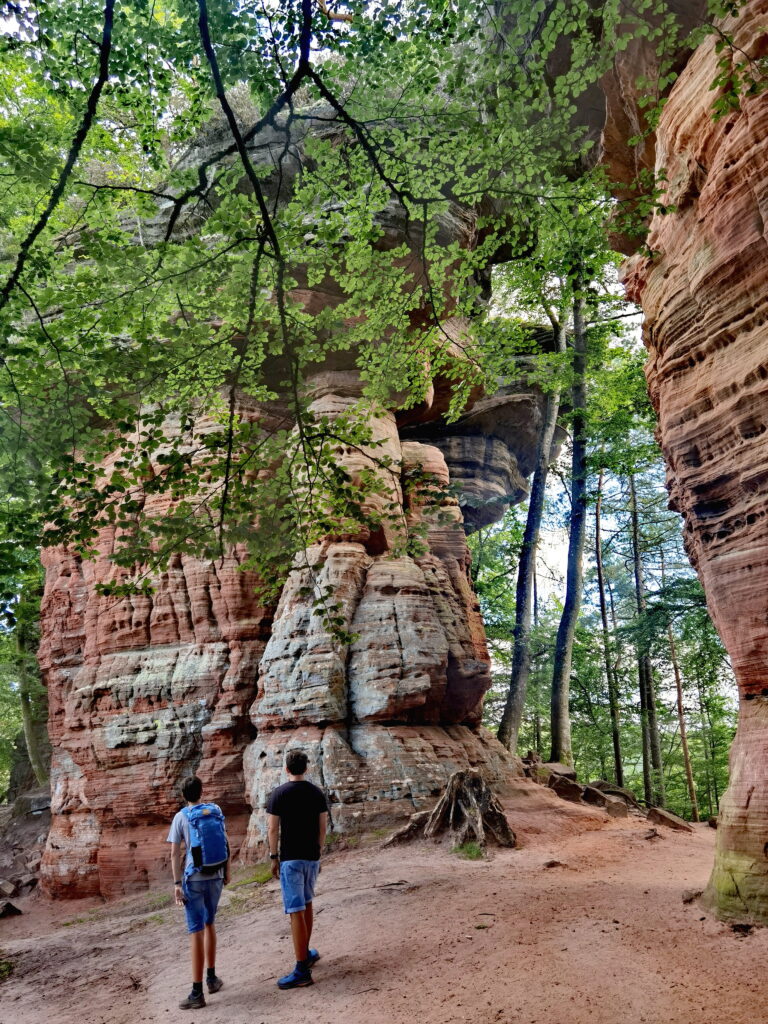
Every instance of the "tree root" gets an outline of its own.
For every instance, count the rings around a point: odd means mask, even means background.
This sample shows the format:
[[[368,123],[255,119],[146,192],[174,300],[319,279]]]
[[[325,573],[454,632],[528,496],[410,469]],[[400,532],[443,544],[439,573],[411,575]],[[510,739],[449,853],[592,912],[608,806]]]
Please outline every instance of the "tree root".
[[[473,841],[484,849],[489,839],[501,846],[514,847],[516,840],[500,804],[480,773],[474,768],[453,773],[432,812],[422,810],[411,816],[407,824],[388,838],[383,845],[387,846],[419,837],[433,838],[442,833],[447,833],[457,847]]]

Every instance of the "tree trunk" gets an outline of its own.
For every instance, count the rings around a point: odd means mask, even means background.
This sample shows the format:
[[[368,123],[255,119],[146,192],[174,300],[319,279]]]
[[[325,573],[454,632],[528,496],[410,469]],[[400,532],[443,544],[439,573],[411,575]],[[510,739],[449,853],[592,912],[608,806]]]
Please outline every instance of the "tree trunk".
[[[704,763],[707,799],[708,813],[710,817],[717,812],[717,802],[713,805],[712,777],[714,773],[714,765],[710,773],[710,752],[703,698],[701,678],[697,670],[695,676],[698,697],[700,717],[701,743]]]
[[[530,638],[532,599],[534,585],[536,557],[548,475],[560,404],[560,389],[547,395],[543,427],[540,437],[517,575],[513,655],[508,694],[498,731],[498,739],[511,751],[515,751],[522,721],[531,666]],[[565,345],[565,327],[559,327],[557,333],[557,351],[562,351]]]
[[[638,649],[637,659],[638,663],[638,674],[640,705],[644,794],[645,803],[649,807],[654,805],[654,792],[651,760],[648,715],[647,672],[647,660]]]
[[[687,732],[683,707],[683,697],[682,680],[676,653],[676,648],[671,623],[668,627],[668,637],[671,659],[676,686],[678,718],[685,771],[693,821],[698,822],[700,818],[687,738]]]
[[[35,712],[35,704],[32,678],[25,661],[29,656],[25,650],[21,638],[16,634],[17,661],[19,680],[19,695],[22,717],[23,732],[29,760],[39,786],[47,785],[49,777],[39,738],[40,721]]]
[[[716,762],[716,746],[711,715],[708,707],[703,698],[702,691],[700,688],[700,695],[702,710],[706,717],[708,741],[712,774],[712,781],[716,812],[719,813],[719,806],[720,796],[717,783]]]
[[[571,765],[573,761],[569,709],[569,690],[574,634],[581,606],[586,515],[586,370],[586,338],[584,315],[583,282],[577,280],[574,304],[574,347],[572,399],[573,420],[572,485],[566,592],[564,605],[556,640],[551,699],[551,760]]]
[[[693,776],[687,736],[687,730],[683,705],[683,696],[682,679],[677,656],[676,647],[671,622],[667,626],[668,641],[676,688],[678,719],[687,785],[691,807],[692,820],[697,823],[700,819],[696,791]],[[660,549],[662,585],[665,581],[665,569],[663,548]]]
[[[652,803],[660,807],[665,807],[665,799],[662,756],[656,709],[655,689],[653,679],[651,662],[644,643],[638,645],[638,662],[641,704],[641,712],[647,725],[647,739],[648,757],[650,761],[651,791]],[[644,573],[641,554],[638,510],[634,474],[629,473],[630,504],[636,599],[638,615],[644,616],[646,609]],[[646,745],[644,741],[644,763],[646,758]],[[646,802],[649,795],[646,791]]]
[[[595,550],[599,597],[602,625],[604,658],[608,692],[614,760],[614,773],[616,785],[624,787],[619,721],[618,687],[611,656],[610,637],[604,579],[601,536],[601,515],[603,472],[602,467],[599,473],[595,514]]]
[[[533,739],[535,752],[542,755],[542,739],[540,705],[540,678],[541,674],[540,667],[536,666],[533,670],[533,680],[534,728]],[[534,563],[533,572],[533,621],[534,627],[538,627],[538,595],[536,565]]]

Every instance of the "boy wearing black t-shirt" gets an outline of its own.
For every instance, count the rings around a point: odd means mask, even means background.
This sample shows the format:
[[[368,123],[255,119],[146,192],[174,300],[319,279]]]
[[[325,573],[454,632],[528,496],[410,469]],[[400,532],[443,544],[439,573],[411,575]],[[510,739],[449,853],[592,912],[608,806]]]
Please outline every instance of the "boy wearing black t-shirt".
[[[273,877],[279,876],[285,911],[290,917],[296,964],[293,971],[279,979],[277,985],[282,989],[313,985],[311,967],[320,958],[317,950],[309,947],[313,923],[313,907],[314,887],[319,869],[320,852],[325,840],[328,816],[327,801],[322,791],[304,778],[307,766],[307,756],[303,751],[293,750],[286,755],[286,769],[289,781],[273,790],[266,802],[269,847]]]

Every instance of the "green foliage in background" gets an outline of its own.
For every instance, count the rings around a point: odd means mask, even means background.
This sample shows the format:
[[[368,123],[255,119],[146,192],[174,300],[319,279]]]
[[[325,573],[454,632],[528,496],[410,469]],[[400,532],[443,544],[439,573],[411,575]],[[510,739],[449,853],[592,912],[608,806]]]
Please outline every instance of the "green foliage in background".
[[[665,68],[681,45],[680,31],[661,0],[643,0],[630,11],[618,0],[603,3],[598,19],[587,0],[503,4],[497,10],[466,0],[344,2],[341,21],[310,0],[284,0],[272,6],[228,0],[67,0],[5,5],[0,88],[0,482],[18,502],[6,528],[26,541],[70,542],[87,557],[105,524],[117,537],[113,594],[151,586],[175,550],[216,559],[232,544],[241,544],[273,593],[293,556],[313,539],[391,513],[366,501],[379,479],[373,470],[354,480],[337,465],[340,448],[359,445],[377,458],[366,421],[379,405],[418,403],[434,374],[452,381],[456,414],[474,385],[496,379],[498,358],[480,331],[459,360],[442,327],[449,314],[477,315],[483,304],[486,264],[502,250],[511,258],[528,251],[547,196],[566,209],[591,148],[574,105],[634,37],[649,40]],[[329,357],[355,361],[367,386],[361,407],[333,421],[309,410],[305,384],[311,368]],[[324,282],[339,298],[318,311],[303,307],[300,291]],[[243,392],[272,409],[258,422],[239,414],[237,398]],[[467,215],[478,222],[472,246],[463,245],[449,225]],[[386,237],[391,220],[408,225],[407,244]],[[168,496],[161,514],[147,511],[156,495]],[[559,74],[546,73],[557,50]]]

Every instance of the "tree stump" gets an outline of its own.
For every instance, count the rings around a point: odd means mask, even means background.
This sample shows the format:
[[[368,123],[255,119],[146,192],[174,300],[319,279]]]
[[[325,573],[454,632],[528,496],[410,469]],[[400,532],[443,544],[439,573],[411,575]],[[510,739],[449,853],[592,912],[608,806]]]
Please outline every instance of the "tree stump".
[[[484,849],[489,838],[500,846],[514,847],[516,841],[499,802],[477,769],[468,769],[455,772],[450,778],[440,798],[431,812],[422,811],[412,815],[408,823],[388,838],[384,846],[422,836],[426,838],[433,838],[442,833],[447,833],[458,847],[472,841]]]

